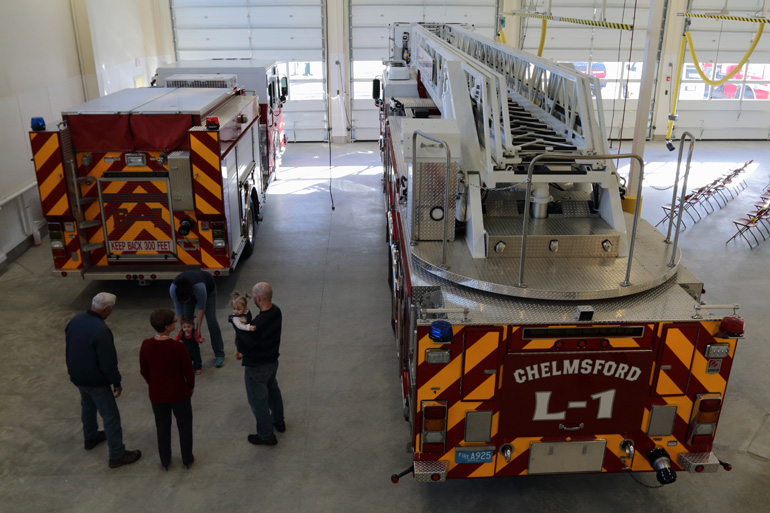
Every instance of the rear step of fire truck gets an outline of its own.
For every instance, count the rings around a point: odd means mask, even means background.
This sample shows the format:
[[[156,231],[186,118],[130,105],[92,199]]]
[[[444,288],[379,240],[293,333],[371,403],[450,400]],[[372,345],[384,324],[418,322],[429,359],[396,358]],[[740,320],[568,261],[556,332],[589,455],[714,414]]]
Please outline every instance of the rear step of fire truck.
[[[392,296],[392,319],[400,362],[404,411],[411,428],[412,465],[391,477],[393,482],[410,473],[419,481],[505,476],[599,472],[654,472],[661,485],[674,482],[678,471],[707,472],[731,468],[711,451],[737,343],[744,332],[737,305],[702,305],[703,283],[683,266],[676,229],[672,241],[639,217],[639,201],[632,212],[624,212],[615,159],[636,159],[639,164],[639,198],[645,163],[636,155],[609,155],[597,79],[473,34],[468,28],[455,25],[395,24],[391,38],[391,62],[374,90],[380,108]]]

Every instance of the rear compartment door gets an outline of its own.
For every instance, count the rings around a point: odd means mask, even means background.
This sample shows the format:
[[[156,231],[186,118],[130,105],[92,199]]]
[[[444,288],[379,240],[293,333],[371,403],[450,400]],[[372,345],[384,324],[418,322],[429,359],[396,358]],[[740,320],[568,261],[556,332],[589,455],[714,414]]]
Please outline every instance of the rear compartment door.
[[[649,396],[651,371],[654,363],[651,326],[646,328],[644,336],[635,341],[628,339],[614,345],[609,339],[579,339],[559,340],[561,348],[545,349],[558,341],[532,341],[542,349],[526,350],[528,341],[506,353],[503,367],[502,384],[502,402],[500,410],[500,433],[505,440],[523,436],[548,437],[575,437],[638,431],[642,420],[645,398]]]
[[[171,197],[168,177],[153,177],[98,178],[98,191],[108,256],[109,261],[144,261],[157,260],[172,261],[176,260],[176,248],[175,233],[171,212]]]

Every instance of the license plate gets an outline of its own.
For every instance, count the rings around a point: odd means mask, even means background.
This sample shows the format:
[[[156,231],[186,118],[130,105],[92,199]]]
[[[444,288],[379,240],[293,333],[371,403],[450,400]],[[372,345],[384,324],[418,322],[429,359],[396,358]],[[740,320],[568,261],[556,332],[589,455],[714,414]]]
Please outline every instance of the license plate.
[[[462,463],[485,463],[493,461],[494,449],[490,448],[484,448],[486,449],[468,450],[455,449],[455,463],[461,464]]]
[[[141,251],[164,252],[172,252],[172,241],[168,240],[141,240],[137,241],[110,241],[110,248],[111,252],[137,252]]]

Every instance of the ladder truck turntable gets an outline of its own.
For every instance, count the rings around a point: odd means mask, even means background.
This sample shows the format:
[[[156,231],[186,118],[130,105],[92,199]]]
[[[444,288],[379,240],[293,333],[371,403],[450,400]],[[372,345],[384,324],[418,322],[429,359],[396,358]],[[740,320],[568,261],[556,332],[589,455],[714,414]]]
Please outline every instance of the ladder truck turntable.
[[[706,305],[700,302],[704,284],[682,265],[680,250],[638,214],[624,212],[619,178],[613,161],[618,158],[636,158],[643,178],[643,161],[636,155],[608,155],[598,79],[478,35],[462,24],[403,24],[392,25],[390,55],[381,80],[374,80],[374,97],[380,110],[393,326],[399,359],[404,415],[410,426],[411,467],[391,477],[394,483],[409,472],[419,481],[544,474],[654,472],[661,485],[675,482],[677,472],[714,472],[731,466],[713,455],[713,443],[738,340],[743,336],[743,321],[737,314],[738,305]],[[731,309],[726,316],[716,314],[718,309]]]

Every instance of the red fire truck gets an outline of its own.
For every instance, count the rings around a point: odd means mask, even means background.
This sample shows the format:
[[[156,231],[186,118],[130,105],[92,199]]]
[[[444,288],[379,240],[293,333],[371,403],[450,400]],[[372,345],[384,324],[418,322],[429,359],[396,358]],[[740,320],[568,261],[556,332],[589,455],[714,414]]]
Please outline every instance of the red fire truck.
[[[205,87],[209,80],[215,80],[224,76],[236,76],[238,87],[245,89],[247,94],[256,94],[259,100],[260,118],[259,129],[263,179],[264,186],[268,185],[280,163],[280,158],[285,148],[286,140],[283,117],[283,107],[289,94],[287,77],[279,72],[279,65],[275,62],[263,62],[250,59],[214,59],[210,60],[180,61],[157,67],[154,85],[164,87]]]
[[[731,466],[717,458],[712,450],[738,339],[744,332],[737,305],[703,305],[703,284],[682,265],[682,252],[638,215],[623,212],[618,176],[599,119],[601,100],[598,79],[487,39],[460,25],[394,25],[391,60],[373,92],[380,107],[392,308],[405,420],[409,421],[412,458],[408,470],[392,476],[394,482],[410,472],[419,481],[544,474],[654,472],[661,485],[675,482],[677,472],[714,472]]]
[[[43,211],[47,220],[54,262],[53,276],[147,281],[172,278],[182,270],[204,269],[221,276],[229,274],[241,257],[250,255],[254,248],[254,236],[265,189],[260,168],[259,107],[256,97],[233,87],[207,88],[148,88],[126,89],[85,103],[62,112],[62,121],[55,127],[46,127],[43,118],[33,118],[30,140]]]

